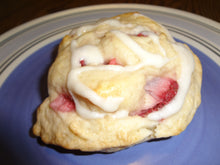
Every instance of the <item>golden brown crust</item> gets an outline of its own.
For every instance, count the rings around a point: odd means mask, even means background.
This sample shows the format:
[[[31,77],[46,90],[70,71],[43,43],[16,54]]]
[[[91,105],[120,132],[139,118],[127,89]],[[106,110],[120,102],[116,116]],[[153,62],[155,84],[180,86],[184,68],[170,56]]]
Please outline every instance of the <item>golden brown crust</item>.
[[[40,106],[37,111],[37,121],[33,127],[33,131],[36,136],[40,136],[43,141],[48,144],[53,144],[61,146],[67,149],[78,149],[84,151],[101,151],[110,152],[125,148],[150,139],[173,136],[182,132],[192,120],[198,106],[200,105],[201,99],[200,93],[202,76],[202,70],[200,62],[197,56],[194,54],[195,68],[191,78],[191,84],[182,108],[179,112],[161,121],[154,121],[138,116],[129,116],[125,118],[114,118],[107,116],[100,119],[86,119],[74,112],[75,111],[66,113],[52,110],[49,105],[60,93],[68,93],[67,84],[68,74],[71,69],[71,41],[79,36],[71,35],[65,36],[60,44],[57,58],[50,68],[48,78],[48,89],[49,95]],[[156,33],[160,33],[160,44],[169,52],[169,56],[174,56],[175,52],[168,42],[172,42],[172,38],[168,35],[166,30],[160,25],[150,19],[143,16],[137,16],[133,13],[127,13],[115,17],[123,23],[128,23],[137,25],[146,26]],[[169,72],[178,65],[178,60],[164,67],[165,72]],[[102,46],[106,48],[106,52],[117,49],[103,46],[108,41],[103,41]],[[155,72],[151,75],[157,75],[159,71],[164,71],[148,68],[149,72]],[[136,37],[132,38],[138,43],[143,42]],[[155,49],[144,47],[144,49],[152,49],[148,51],[155,51]],[[110,35],[110,41],[115,39]],[[121,57],[121,61],[123,64],[123,57]],[[121,45],[119,43],[115,45]],[[82,40],[81,42],[86,42]]]

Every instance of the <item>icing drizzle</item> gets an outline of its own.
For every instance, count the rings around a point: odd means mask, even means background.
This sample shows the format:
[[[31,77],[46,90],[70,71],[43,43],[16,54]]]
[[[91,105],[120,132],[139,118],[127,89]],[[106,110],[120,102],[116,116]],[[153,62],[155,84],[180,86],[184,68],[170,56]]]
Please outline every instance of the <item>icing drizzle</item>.
[[[116,19],[112,19],[100,23],[97,25],[90,25],[82,27],[70,33],[73,34],[74,32],[77,36],[81,36],[82,34],[95,29],[101,25],[106,24],[111,27],[110,32],[114,35],[120,40],[130,49],[136,54],[140,61],[138,64],[134,65],[123,66],[119,65],[104,65],[104,56],[103,52],[99,49],[98,45],[89,45],[89,44],[81,46],[78,45],[76,40],[73,40],[71,44],[72,57],[71,60],[72,68],[68,76],[67,85],[69,92],[75,101],[76,111],[78,114],[85,118],[101,118],[107,115],[109,115],[115,118],[119,118],[128,116],[128,111],[119,109],[120,104],[123,102],[124,98],[122,97],[114,97],[110,96],[106,98],[100,96],[94,91],[81,82],[79,78],[79,75],[87,71],[104,70],[108,70],[118,72],[132,72],[137,70],[145,66],[152,66],[158,68],[163,67],[169,60],[164,49],[160,44],[159,40],[159,36],[154,33],[155,32],[150,31],[148,27],[136,26],[129,24],[123,24]],[[194,69],[194,65],[193,56],[191,52],[186,49],[183,45],[172,41],[172,45],[181,59],[181,77],[177,80],[179,84],[179,89],[176,96],[169,104],[164,107],[159,111],[151,113],[147,117],[152,120],[158,120],[169,117],[171,115],[179,111],[183,103],[189,87],[191,80],[191,75]],[[140,32],[147,35],[153,42],[157,44],[160,50],[161,54],[154,54],[149,52],[144,49],[136,42],[132,39],[130,35],[136,35],[140,33]],[[103,110],[103,112],[94,111],[89,109],[86,104],[78,99],[77,95],[87,99],[95,105]],[[97,33],[97,38],[103,37],[107,31],[103,30],[102,32]],[[80,60],[85,60],[86,66],[81,67]],[[121,28],[125,30],[122,31],[118,30]]]

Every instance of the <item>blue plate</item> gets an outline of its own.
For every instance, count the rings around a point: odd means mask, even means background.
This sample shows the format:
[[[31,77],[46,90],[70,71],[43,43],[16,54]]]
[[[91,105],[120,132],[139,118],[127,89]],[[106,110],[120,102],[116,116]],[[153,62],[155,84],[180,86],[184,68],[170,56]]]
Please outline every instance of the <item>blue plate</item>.
[[[3,54],[0,65],[0,130],[0,161],[3,164],[23,164],[42,165],[46,164],[85,165],[89,164],[104,165],[152,165],[167,164],[171,165],[212,164],[220,164],[220,159],[219,155],[220,151],[220,122],[219,118],[220,114],[220,75],[220,61],[219,24],[211,21],[211,24],[205,24],[206,18],[201,17],[187,13],[183,18],[183,12],[160,7],[141,5],[122,5],[105,5],[80,8],[66,11],[47,16],[42,19],[38,19],[21,26],[6,33],[0,39],[1,51]],[[58,45],[62,37],[69,32],[71,28],[93,21],[101,16],[111,16],[120,13],[131,11],[131,10],[140,12],[152,18],[161,23],[168,28],[178,41],[188,44],[195,54],[200,58],[203,68],[202,95],[202,102],[195,115],[192,121],[184,132],[177,136],[143,143],[115,153],[107,154],[97,152],[91,153],[67,150],[51,145],[46,145],[32,134],[32,127],[36,119],[36,109],[47,96],[47,75],[49,67],[54,60],[57,54]],[[210,37],[203,37],[208,34],[200,35],[206,30]],[[197,25],[197,31],[194,29]]]

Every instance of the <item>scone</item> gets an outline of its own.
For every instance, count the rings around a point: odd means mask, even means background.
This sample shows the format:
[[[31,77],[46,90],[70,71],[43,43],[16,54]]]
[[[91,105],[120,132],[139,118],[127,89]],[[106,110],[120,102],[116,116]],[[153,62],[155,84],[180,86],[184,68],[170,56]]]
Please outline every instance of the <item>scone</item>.
[[[183,131],[191,121],[201,101],[201,97],[200,92],[201,88],[202,70],[200,62],[198,58],[186,45],[176,42],[164,27],[147,17],[138,13],[126,13],[107,19],[103,19],[93,24],[83,26],[73,30],[69,35],[65,36],[59,46],[58,55],[56,59],[50,68],[48,76],[48,91],[49,95],[38,108],[37,113],[37,120],[33,128],[34,134],[39,137],[47,144],[51,144],[58,145],[71,150],[112,152],[152,139],[177,135]]]

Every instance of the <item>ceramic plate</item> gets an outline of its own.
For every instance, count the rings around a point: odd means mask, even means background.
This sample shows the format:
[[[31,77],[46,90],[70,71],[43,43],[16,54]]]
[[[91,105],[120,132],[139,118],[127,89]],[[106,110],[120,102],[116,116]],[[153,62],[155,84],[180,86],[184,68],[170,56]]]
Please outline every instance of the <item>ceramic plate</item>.
[[[0,114],[0,161],[4,164],[17,164],[46,165],[51,164],[55,165],[59,164],[68,165],[86,165],[90,164],[99,165],[156,165],[167,164],[171,165],[212,164],[219,164],[220,160],[219,154],[220,152],[220,107],[220,48],[220,24],[216,22],[203,17],[177,10],[153,6],[132,4],[108,5],[93,6],[78,8],[57,13],[40,18],[27,23],[15,28],[4,34],[0,38]],[[137,11],[163,24],[172,34],[176,40],[183,42],[189,45],[193,51],[200,58],[203,68],[202,97],[202,102],[192,121],[185,131],[179,135],[174,137],[143,143],[127,149],[114,153],[109,154],[97,153],[87,153],[76,151],[70,151],[50,145],[46,145],[38,138],[34,137],[31,130],[33,124],[36,120],[36,110],[39,105],[47,95],[47,72],[57,53],[57,48],[59,43],[64,35],[69,33],[71,29],[81,25],[90,23],[102,17],[108,17],[130,11]]]

